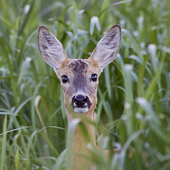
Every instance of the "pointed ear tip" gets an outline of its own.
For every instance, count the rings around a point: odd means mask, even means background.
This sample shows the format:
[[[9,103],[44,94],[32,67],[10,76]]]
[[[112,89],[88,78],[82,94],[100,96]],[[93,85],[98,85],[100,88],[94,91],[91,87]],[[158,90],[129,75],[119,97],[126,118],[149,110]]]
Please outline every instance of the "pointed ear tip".
[[[113,25],[110,30],[110,31],[113,30],[117,29],[117,30],[121,32],[121,28],[120,25],[116,24],[117,25]]]
[[[40,26],[38,29],[38,33],[42,32],[40,31],[45,31],[49,32],[48,28],[44,26]]]

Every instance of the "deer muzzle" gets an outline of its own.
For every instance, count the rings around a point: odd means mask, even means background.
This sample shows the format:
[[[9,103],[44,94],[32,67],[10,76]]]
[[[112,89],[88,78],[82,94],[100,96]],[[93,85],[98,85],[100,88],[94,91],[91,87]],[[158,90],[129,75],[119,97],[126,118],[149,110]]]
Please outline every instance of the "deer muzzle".
[[[88,97],[88,96],[81,95],[77,95],[73,97],[72,100],[72,105],[74,109],[75,112],[80,113],[84,113],[88,111],[91,105],[91,103]]]

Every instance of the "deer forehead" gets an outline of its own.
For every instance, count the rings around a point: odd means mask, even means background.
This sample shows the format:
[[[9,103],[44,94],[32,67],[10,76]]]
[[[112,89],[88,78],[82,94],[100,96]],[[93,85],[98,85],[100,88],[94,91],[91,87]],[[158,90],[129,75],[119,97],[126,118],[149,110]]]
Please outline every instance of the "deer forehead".
[[[63,62],[61,67],[60,70],[60,76],[65,75],[74,77],[76,76],[86,76],[96,73],[94,74],[100,75],[101,71],[100,68],[96,67],[96,65],[92,62],[88,60],[84,59],[70,59],[68,60]],[[83,77],[85,78],[87,77]]]
[[[73,73],[75,74],[79,74],[86,73],[89,66],[89,63],[86,61],[80,60],[82,59],[76,59],[78,60],[74,60],[70,62],[68,66]]]

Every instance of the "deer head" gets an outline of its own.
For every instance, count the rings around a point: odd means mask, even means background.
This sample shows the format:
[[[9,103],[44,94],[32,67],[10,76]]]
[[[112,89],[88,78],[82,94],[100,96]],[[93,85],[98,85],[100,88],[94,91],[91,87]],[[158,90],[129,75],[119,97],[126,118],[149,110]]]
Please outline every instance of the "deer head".
[[[38,34],[38,42],[39,50],[44,61],[52,67],[60,80],[61,80],[61,84],[64,94],[64,101],[67,113],[67,114],[71,114],[71,109],[77,114],[81,113],[86,114],[93,112],[96,106],[97,102],[97,93],[98,79],[100,75],[103,70],[103,68],[113,61],[116,57],[119,51],[121,40],[121,29],[119,25],[114,25],[98,43],[96,47],[91,55],[88,59],[69,59],[60,42],[47,28],[43,26],[39,27]]]

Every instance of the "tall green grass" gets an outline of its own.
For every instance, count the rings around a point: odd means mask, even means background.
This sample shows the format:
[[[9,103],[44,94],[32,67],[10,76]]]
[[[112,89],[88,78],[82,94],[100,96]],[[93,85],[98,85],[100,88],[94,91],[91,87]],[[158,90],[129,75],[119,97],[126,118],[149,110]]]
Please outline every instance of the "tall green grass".
[[[97,1],[93,0],[75,1],[68,0],[62,1],[52,1],[16,0],[10,1],[0,0],[0,170],[25,169],[25,170],[46,169],[70,169],[70,163],[71,137],[66,143],[67,135],[67,119],[65,111],[60,83],[52,69],[41,58],[38,50],[37,41],[37,30],[39,26],[43,25],[47,26],[62,43],[67,53],[70,58],[88,58],[99,40],[110,27],[115,24],[120,24],[122,28],[122,41],[120,51],[117,59],[106,68],[100,77],[100,81],[98,91],[98,104],[96,110],[97,116],[94,125],[98,134],[96,137],[99,147],[111,150],[109,157],[105,158],[102,153],[97,152],[90,146],[93,159],[85,158],[100,170],[108,170],[112,169],[117,170],[134,169],[141,170],[145,169],[150,170],[157,169],[166,170],[170,170],[170,50],[170,5],[169,0],[133,0],[117,1],[101,0]],[[115,143],[121,144],[121,149],[118,154],[112,153]],[[81,123],[75,121],[71,130],[74,132],[74,128]],[[82,133],[86,134],[84,129]]]

